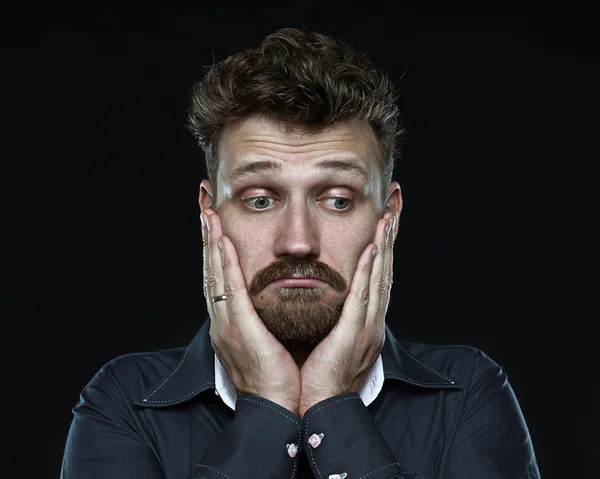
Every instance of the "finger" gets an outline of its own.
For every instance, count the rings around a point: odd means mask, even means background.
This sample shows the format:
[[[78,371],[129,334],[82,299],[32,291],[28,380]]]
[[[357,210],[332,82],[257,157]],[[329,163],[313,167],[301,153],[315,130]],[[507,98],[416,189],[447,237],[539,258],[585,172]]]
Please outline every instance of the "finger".
[[[385,227],[388,222],[386,219],[380,219],[377,225],[374,244],[370,244],[365,249],[359,258],[349,292],[342,313],[343,317],[349,316],[354,318],[354,322],[357,326],[364,327],[366,323],[369,312],[369,304],[374,301],[379,301],[380,295],[374,294],[374,289],[371,283],[375,268],[382,270],[381,261],[382,263],[380,248],[382,251],[385,244],[384,237],[385,231]],[[367,254],[370,250],[371,255]],[[364,262],[368,260],[368,264]]]
[[[387,310],[388,304],[390,299],[390,295],[392,291],[392,285],[394,281],[394,236],[396,228],[396,224],[398,221],[398,217],[394,215],[387,237],[385,252],[385,258],[383,275],[385,282],[385,296],[382,302],[382,311],[384,315]]]
[[[209,286],[210,266],[210,261],[209,257],[210,253],[209,240],[209,235],[207,225],[207,217],[204,211],[200,214],[202,228],[203,258],[203,293],[206,301],[208,316],[213,317],[213,307],[211,297],[212,293]]]
[[[214,297],[227,294],[224,280],[221,253],[218,243],[219,238],[223,235],[219,215],[213,210],[207,210],[207,226],[209,238],[209,287],[210,295],[209,300],[212,305],[213,316],[212,318],[216,323],[227,324],[228,320],[226,301],[213,302]]]
[[[361,329],[365,324],[371,289],[370,284],[370,279],[375,258],[378,253],[377,245],[373,243],[369,243],[359,258],[357,264],[348,294],[342,310],[340,321],[344,320],[345,324],[349,324]]]
[[[387,285],[385,277],[387,238],[389,234],[386,230],[389,226],[389,232],[394,228],[390,217],[386,216],[385,218],[379,221],[375,238],[375,243],[378,247],[378,253],[375,258],[370,278],[370,299],[366,316],[366,323],[370,325],[377,323],[380,319],[380,312],[386,297],[385,292]]]
[[[222,252],[221,256],[222,262],[223,278],[225,282],[227,300],[221,303],[226,304],[228,319],[229,323],[237,327],[243,331],[257,331],[256,324],[260,321],[248,292],[246,282],[239,261],[239,257],[236,249],[231,240],[226,236],[221,236],[220,241]]]
[[[383,292],[379,314],[379,318],[383,323],[388,306],[393,282],[393,256],[394,234],[395,226],[396,228],[397,217],[394,216],[388,233],[387,233],[385,250],[384,255],[384,268],[382,276],[383,284],[382,288]]]

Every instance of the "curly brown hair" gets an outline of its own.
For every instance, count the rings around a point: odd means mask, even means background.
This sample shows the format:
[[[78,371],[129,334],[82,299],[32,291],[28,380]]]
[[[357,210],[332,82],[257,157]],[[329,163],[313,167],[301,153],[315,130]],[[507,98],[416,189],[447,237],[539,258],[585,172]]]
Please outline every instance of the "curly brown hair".
[[[197,139],[204,152],[209,180],[216,189],[218,161],[217,155],[219,135],[227,124],[254,114],[260,114],[291,129],[300,128],[309,132],[316,132],[341,120],[358,121],[370,124],[376,136],[381,152],[382,180],[386,186],[381,193],[387,194],[387,185],[391,181],[396,153],[396,140],[402,133],[394,86],[385,73],[375,68],[365,56],[355,51],[345,43],[322,34],[285,27],[266,37],[259,46],[233,54],[221,62],[212,65],[203,78],[193,86],[187,125]]]

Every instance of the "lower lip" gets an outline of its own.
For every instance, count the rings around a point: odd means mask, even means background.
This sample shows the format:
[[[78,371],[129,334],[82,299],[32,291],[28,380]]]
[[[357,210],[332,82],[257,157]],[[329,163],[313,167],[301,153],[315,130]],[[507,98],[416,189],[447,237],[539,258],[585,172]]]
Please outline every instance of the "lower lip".
[[[317,279],[312,279],[308,278],[302,279],[289,278],[287,279],[277,280],[271,284],[276,287],[293,288],[314,288],[322,286],[324,283]]]

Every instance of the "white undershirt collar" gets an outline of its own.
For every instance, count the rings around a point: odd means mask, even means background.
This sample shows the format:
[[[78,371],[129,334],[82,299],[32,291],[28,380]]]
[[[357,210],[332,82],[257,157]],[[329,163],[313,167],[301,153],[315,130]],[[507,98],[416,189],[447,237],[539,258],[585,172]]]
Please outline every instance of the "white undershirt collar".
[[[380,354],[373,365],[365,382],[359,394],[366,407],[375,400],[383,387],[384,379],[383,362]],[[223,401],[227,406],[234,410],[237,396],[237,392],[226,371],[215,354],[215,383],[216,393]]]

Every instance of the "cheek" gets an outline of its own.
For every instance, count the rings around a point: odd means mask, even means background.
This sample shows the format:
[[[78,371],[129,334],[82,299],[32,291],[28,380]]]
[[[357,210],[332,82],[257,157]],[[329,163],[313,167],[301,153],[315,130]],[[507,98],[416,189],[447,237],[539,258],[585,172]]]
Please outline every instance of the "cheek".
[[[223,234],[229,237],[236,248],[242,271],[247,282],[252,279],[254,274],[269,264],[275,259],[273,253],[273,234],[268,225],[262,224],[258,228],[258,222],[249,222],[242,219],[236,219],[224,215],[222,222]],[[225,220],[226,216],[230,220]]]
[[[328,264],[341,274],[349,281],[352,279],[359,258],[369,243],[373,242],[375,237],[376,224],[368,223],[348,227],[348,225],[341,225],[338,227],[331,227],[325,228],[322,236],[321,251],[322,260]]]

